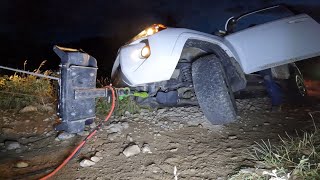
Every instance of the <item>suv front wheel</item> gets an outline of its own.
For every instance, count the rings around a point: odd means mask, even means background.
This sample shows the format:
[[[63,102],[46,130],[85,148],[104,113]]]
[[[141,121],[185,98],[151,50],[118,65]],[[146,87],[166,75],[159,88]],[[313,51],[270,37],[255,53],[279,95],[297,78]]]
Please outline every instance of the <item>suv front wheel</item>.
[[[224,124],[234,122],[236,119],[236,108],[234,96],[232,92],[223,67],[219,59],[214,55],[207,55],[209,56],[202,57],[195,61],[192,65],[192,75],[195,92],[197,98],[201,109],[208,120],[213,124]]]

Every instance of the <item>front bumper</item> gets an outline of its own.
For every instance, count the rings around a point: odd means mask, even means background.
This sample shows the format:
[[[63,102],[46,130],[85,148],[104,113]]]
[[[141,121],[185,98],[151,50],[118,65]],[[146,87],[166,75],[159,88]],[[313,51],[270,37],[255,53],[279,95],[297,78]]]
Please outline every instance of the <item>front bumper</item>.
[[[131,86],[131,85],[128,80],[125,76],[121,70],[121,66],[118,66],[118,67],[114,73],[111,80],[112,81],[112,85],[118,88],[122,87],[126,87]]]
[[[181,33],[181,31],[166,29],[144,39],[140,39],[130,44],[123,46],[119,49],[117,57],[113,67],[112,74],[112,78],[115,83],[122,86],[125,85],[132,87],[142,86],[146,84],[151,83],[163,81],[170,79],[173,72],[179,60],[183,46],[182,42],[179,46],[175,43]],[[141,51],[145,46],[150,46],[151,55],[147,58],[141,58]]]

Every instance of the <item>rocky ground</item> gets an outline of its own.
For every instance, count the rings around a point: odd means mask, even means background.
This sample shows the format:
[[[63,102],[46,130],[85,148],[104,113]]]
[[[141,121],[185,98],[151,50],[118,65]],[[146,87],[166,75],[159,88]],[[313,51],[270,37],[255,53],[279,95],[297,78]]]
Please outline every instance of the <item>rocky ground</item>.
[[[228,125],[210,125],[198,106],[160,109],[153,111],[143,110],[138,114],[130,114],[128,111],[124,117],[112,117],[85,146],[74,159],[51,179],[92,179],[96,180],[103,179],[175,179],[228,179],[240,169],[255,166],[255,162],[246,154],[248,148],[257,141],[270,139],[275,144],[278,140],[278,135],[295,134],[297,130],[313,129],[313,122],[308,113],[313,111],[316,122],[320,120],[317,116],[318,105],[314,104],[304,106],[298,105],[285,105],[280,112],[269,112],[269,98],[263,97],[251,99],[237,99],[239,115],[236,122]],[[46,112],[31,108],[25,112],[1,111],[0,126],[1,131],[0,142],[0,179],[38,179],[54,169],[88,133],[90,129],[94,128],[95,124],[88,126],[85,132],[77,135],[55,132],[53,128],[57,118],[54,112]],[[102,118],[97,118],[96,123],[100,122]]]

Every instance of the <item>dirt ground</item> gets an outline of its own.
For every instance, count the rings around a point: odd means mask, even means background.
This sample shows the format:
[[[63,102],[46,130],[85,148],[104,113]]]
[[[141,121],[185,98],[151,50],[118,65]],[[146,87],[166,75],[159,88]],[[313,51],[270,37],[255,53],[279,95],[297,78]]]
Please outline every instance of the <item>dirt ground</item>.
[[[270,112],[268,98],[247,99],[237,100],[239,114],[237,122],[225,126],[208,124],[199,107],[184,107],[160,109],[156,111],[143,110],[140,114],[127,114],[122,117],[113,117],[103,127],[84,147],[81,152],[51,179],[76,179],[80,180],[91,179],[96,180],[101,179],[174,179],[174,167],[176,167],[178,179],[227,179],[244,167],[252,167],[256,164],[246,153],[248,148],[256,141],[269,140],[275,143],[279,140],[278,135],[283,136],[287,133],[291,135],[296,135],[296,131],[313,129],[313,122],[308,113],[318,111],[320,107],[315,103],[304,105],[284,105],[281,112]],[[38,179],[54,169],[57,165],[61,163],[64,159],[84,137],[79,135],[63,141],[55,140],[58,134],[52,129],[57,118],[54,113],[35,112],[23,113],[1,110],[0,125],[1,134],[0,141],[0,179]],[[148,146],[151,152],[142,152],[127,158],[123,153],[124,149],[132,145],[138,145],[142,151]],[[79,162],[84,159],[88,159],[95,155],[101,157],[100,161],[89,167],[81,167]],[[7,149],[5,142],[10,140],[20,143],[20,148],[12,150]],[[314,113],[314,118],[316,122],[320,121],[320,114]],[[27,163],[26,167],[17,167],[20,162]],[[102,121],[99,117],[96,122]],[[91,129],[88,125],[87,130]]]

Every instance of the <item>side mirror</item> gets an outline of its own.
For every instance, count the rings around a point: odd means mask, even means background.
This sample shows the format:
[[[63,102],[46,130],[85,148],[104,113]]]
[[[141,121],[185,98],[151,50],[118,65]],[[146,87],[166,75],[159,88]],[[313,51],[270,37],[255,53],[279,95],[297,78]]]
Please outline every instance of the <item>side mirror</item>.
[[[236,23],[236,19],[234,17],[230,17],[226,22],[225,27],[226,34],[231,33],[234,31],[234,27]]]

